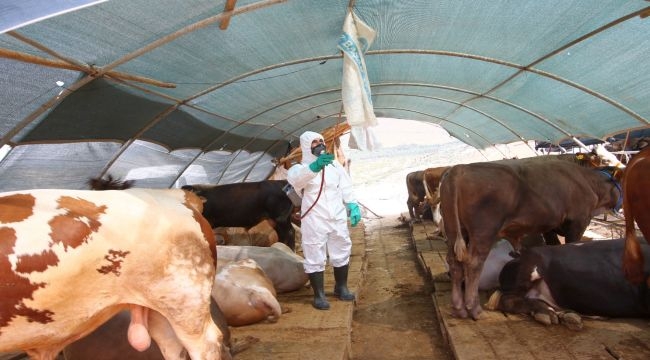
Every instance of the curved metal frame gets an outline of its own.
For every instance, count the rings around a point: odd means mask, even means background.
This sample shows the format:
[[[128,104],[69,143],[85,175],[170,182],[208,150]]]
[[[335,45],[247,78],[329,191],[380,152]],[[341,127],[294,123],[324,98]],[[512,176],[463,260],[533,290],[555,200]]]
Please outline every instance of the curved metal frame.
[[[650,121],[614,100],[594,90],[552,73],[533,68],[535,65],[601,32],[627,20],[647,12],[650,6],[617,19],[558,48],[527,65],[522,65],[482,56],[447,51],[408,49],[372,50],[367,52],[365,56],[374,56],[404,54],[415,55],[434,55],[466,58],[514,68],[519,70],[484,93],[477,93],[468,90],[433,84],[401,83],[387,83],[371,84],[372,87],[391,86],[422,86],[442,88],[471,94],[475,96],[461,103],[442,98],[408,94],[389,94],[395,96],[415,96],[452,103],[479,113],[492,121],[496,122],[521,140],[526,140],[504,122],[477,109],[466,104],[477,98],[483,98],[509,106],[533,116],[546,124],[570,137],[574,135],[547,119],[522,106],[488,95],[520,75],[527,72],[539,75],[577,89],[611,105],[624,112],[644,126],[649,125]],[[177,180],[205,150],[235,129],[250,122],[258,116],[293,102],[333,91],[340,91],[340,88],[323,90],[276,104],[242,121],[237,121],[207,110],[190,102],[199,97],[251,76],[275,69],[310,62],[341,58],[341,54],[295,60],[271,65],[239,75],[219,84],[207,88],[185,99],[175,99],[166,95],[123,81],[119,81],[126,85],[161,96],[176,103],[152,119],[149,124],[135,134],[130,141],[126,141],[101,172],[102,176],[130,145],[147,129],[154,125],[178,107],[184,105],[233,122],[234,126],[223,130],[224,134],[214,139],[209,143],[200,148],[200,152],[179,173]],[[0,141],[0,146],[9,143],[14,136],[46,111],[61,101],[70,94],[96,78],[104,75],[109,71],[120,65],[182,36],[217,22],[228,16],[234,16],[280,3],[287,0],[264,0],[204,19],[158,39],[149,44],[114,61],[101,68],[92,68],[93,72],[80,79],[31,113],[4,135]],[[10,35],[61,60],[84,68],[88,66],[59,54],[13,31]],[[274,122],[269,129],[289,118],[285,118],[279,122]],[[251,138],[247,145],[258,138],[259,135]],[[454,123],[446,119],[437,118],[443,121]],[[418,112],[409,109],[400,110]],[[429,114],[424,115],[435,117]]]

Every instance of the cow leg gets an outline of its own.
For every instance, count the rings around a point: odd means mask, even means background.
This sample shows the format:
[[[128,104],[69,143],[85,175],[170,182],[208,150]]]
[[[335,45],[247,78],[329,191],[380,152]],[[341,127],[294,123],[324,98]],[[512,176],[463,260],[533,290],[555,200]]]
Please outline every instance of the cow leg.
[[[469,256],[464,266],[465,282],[465,305],[471,316],[475,320],[477,320],[482,312],[482,308],[480,304],[478,291],[480,276],[483,266],[491,248],[491,242],[485,242],[481,240],[471,241],[469,245]]]
[[[468,314],[464,302],[462,287],[462,283],[464,275],[464,270],[461,262],[458,261],[453,250],[453,246],[449,246],[447,257],[447,262],[448,262],[452,288],[451,291],[452,311],[451,315],[460,318],[467,318]]]
[[[276,221],[276,231],[281,242],[288,246],[291,250],[295,251],[295,232],[293,227],[289,218],[285,221]]]
[[[588,217],[586,221],[571,221],[566,228],[565,237],[565,243],[571,243],[581,241],[585,231],[589,224],[590,220]]]
[[[151,336],[158,346],[165,360],[185,360],[187,357],[187,353],[179,339],[176,336],[170,324],[165,317],[156,311],[150,310],[148,318],[150,332]]]
[[[415,206],[410,198],[407,201],[407,207],[409,211],[410,218],[411,220],[415,220],[414,207]]]
[[[513,293],[501,293],[497,290],[490,299],[490,302],[496,301],[496,309],[507,313],[520,314],[528,314],[546,311],[547,307],[543,302],[528,299],[521,295]]]
[[[47,349],[43,348],[36,350],[27,350],[26,353],[30,359],[35,360],[55,360],[56,357],[62,349],[60,346],[55,348],[49,348]]]
[[[510,293],[506,293],[502,294],[497,291],[492,296],[489,301],[489,303],[496,302],[496,309],[507,313],[520,314],[529,314],[533,316],[535,320],[546,325],[555,324],[559,323],[557,315],[547,304],[539,300],[526,298],[520,294]]]
[[[223,333],[214,322],[211,316],[211,291],[213,287],[215,272],[209,252],[202,247],[198,247],[186,253],[176,253],[169,263],[176,266],[176,271],[167,278],[161,278],[147,283],[149,289],[155,289],[160,293],[165,293],[167,296],[150,298],[151,308],[156,310],[169,321],[177,337],[192,359],[212,360],[231,359],[230,355],[224,343]],[[179,287],[170,287],[166,284],[185,284]],[[186,266],[192,266],[192,271],[186,270]],[[181,309],[192,309],[187,311]]]
[[[232,359],[223,342],[223,335],[212,319],[209,311],[206,311],[204,315],[199,318],[187,319],[187,321],[177,321],[173,328],[176,335],[183,345],[189,354],[191,359],[204,359],[209,360]],[[203,308],[208,310],[207,303]]]
[[[560,245],[561,243],[558,236],[556,232],[552,231],[547,232],[543,233],[543,237],[546,244],[547,245]]]

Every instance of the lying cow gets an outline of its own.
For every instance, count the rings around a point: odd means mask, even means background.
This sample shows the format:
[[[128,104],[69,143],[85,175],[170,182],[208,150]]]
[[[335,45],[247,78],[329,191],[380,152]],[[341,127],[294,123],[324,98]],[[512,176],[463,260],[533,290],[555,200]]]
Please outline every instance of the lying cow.
[[[624,173],[623,180],[623,192],[624,196],[623,205],[625,217],[626,238],[623,262],[623,266],[626,278],[636,284],[641,284],[646,278],[643,273],[643,269],[644,257],[642,253],[636,236],[635,221],[645,238],[650,240],[650,148],[648,147],[632,157]]]
[[[127,309],[132,312],[127,338],[134,348],[141,350],[148,348],[152,335],[162,349],[184,347],[192,359],[212,359],[231,358],[223,342],[223,332],[214,324],[210,314],[211,291],[216,269],[216,248],[210,225],[201,215],[202,201],[194,194],[181,190],[128,189],[100,191],[68,190],[24,190],[0,194],[0,284],[5,286],[0,292],[0,352],[22,350],[34,359],[53,359],[65,346],[86,335],[119,312]],[[161,321],[150,323],[146,321],[152,309],[161,314]],[[170,331],[175,334],[171,337],[158,337]],[[181,354],[175,354],[167,359],[177,359]]]
[[[213,229],[219,245],[228,245],[251,246],[268,247],[279,241],[277,234],[275,230],[274,222],[268,219],[264,219],[258,224],[248,229],[240,227],[221,227]]]
[[[650,317],[650,298],[647,293],[647,287],[639,287],[625,281],[621,262],[624,246],[624,239],[591,241],[557,246],[546,246],[536,247],[522,251],[521,256],[505,265],[499,277],[500,291],[494,293],[486,308],[512,313],[533,314],[538,321],[548,324],[568,319],[567,325],[572,329],[580,329],[582,324],[577,316],[564,317],[562,312],[569,310],[585,315],[612,317]],[[640,248],[645,256],[650,256],[650,245],[642,244]],[[650,264],[644,264],[643,275],[646,279],[650,275]]]
[[[521,249],[514,249],[511,243],[505,239],[501,239],[494,244],[487,257],[484,263],[479,280],[479,290],[496,290],[499,286],[499,276],[504,266],[509,262],[517,257],[522,249],[527,249],[538,246],[544,246],[545,242],[541,234],[531,234],[523,237],[521,241]]]
[[[518,249],[520,240],[526,234],[555,232],[565,236],[567,243],[580,240],[592,217],[618,206],[621,197],[619,185],[614,181],[610,173],[589,169],[572,162],[553,159],[541,161],[533,159],[526,159],[456,165],[449,170],[440,187],[441,209],[448,246],[447,261],[449,265],[452,284],[452,310],[454,316],[464,318],[469,315],[476,320],[482,311],[478,296],[478,283],[483,264],[493,244],[500,238],[507,238]],[[464,292],[460,285],[464,279],[465,285]]]
[[[249,258],[236,261],[219,268],[212,291],[212,295],[223,312],[229,326],[242,326],[256,323],[265,320],[276,322],[282,313],[281,307],[276,298],[276,292],[273,284],[262,269],[254,260]]]
[[[303,262],[303,258],[296,254],[284,244],[280,243],[276,243],[269,247],[243,246],[217,246],[218,262],[222,264],[243,259],[253,259],[263,269],[265,274],[272,282],[277,293],[284,293],[298,290],[305,286],[308,280],[308,276],[304,271]]]
[[[264,180],[266,181],[227,184],[221,185],[184,185],[182,189],[191,191],[205,199],[203,214],[213,228],[224,227],[240,227],[251,228],[265,219],[269,219],[274,222],[276,231],[280,241],[295,251],[295,234],[291,222],[291,216],[295,207],[282,188],[287,184],[287,180]]]

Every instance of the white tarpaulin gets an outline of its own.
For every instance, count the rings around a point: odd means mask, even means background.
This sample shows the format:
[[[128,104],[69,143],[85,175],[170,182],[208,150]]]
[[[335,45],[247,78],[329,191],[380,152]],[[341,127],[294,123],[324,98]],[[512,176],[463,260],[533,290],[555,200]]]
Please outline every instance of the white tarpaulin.
[[[108,0],[50,0],[46,1],[38,0],[4,0],[0,2],[0,33],[10,31],[35,22],[93,5],[107,1]]]
[[[371,92],[363,53],[368,50],[374,40],[376,32],[350,11],[346,17],[343,27],[343,33],[339,40],[338,47],[344,52],[342,87],[342,100],[348,124],[351,126],[349,147],[361,150],[371,150],[378,149],[380,145],[371,127],[378,125],[374,112],[371,97]]]

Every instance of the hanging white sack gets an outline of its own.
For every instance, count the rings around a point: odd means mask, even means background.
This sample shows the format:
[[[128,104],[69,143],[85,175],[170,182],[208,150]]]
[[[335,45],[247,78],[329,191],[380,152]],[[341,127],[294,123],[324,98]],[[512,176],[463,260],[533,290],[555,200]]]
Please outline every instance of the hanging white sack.
[[[363,55],[371,45],[374,40],[376,34],[375,30],[370,27],[358,18],[351,10],[346,17],[343,27],[343,33],[339,39],[338,46],[343,52],[342,99],[347,122],[351,126],[349,148],[364,150],[372,150],[377,149],[381,146],[372,129],[377,123],[372,104],[371,93],[365,61]]]

